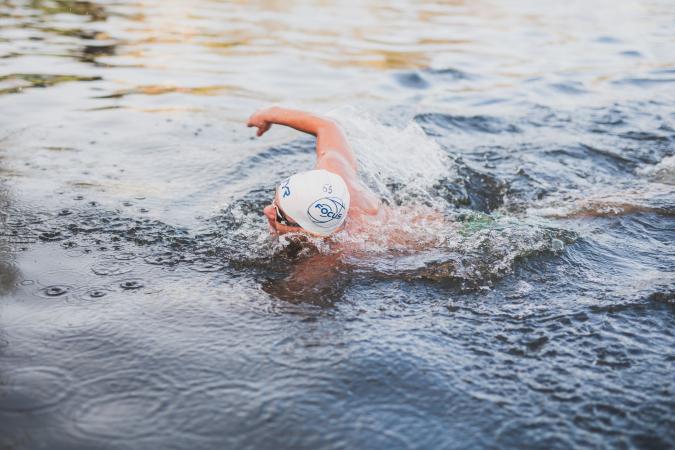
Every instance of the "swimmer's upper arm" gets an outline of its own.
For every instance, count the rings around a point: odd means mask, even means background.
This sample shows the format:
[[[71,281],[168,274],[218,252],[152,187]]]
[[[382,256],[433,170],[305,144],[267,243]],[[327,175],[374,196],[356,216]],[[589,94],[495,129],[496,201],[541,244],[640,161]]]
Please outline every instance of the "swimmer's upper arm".
[[[324,119],[320,127],[317,131],[316,136],[317,140],[316,147],[317,158],[320,159],[325,157],[331,153],[338,153],[351,167],[355,172],[357,168],[357,163],[355,155],[351,150],[344,135],[338,125],[333,121],[329,119]]]
[[[317,169],[324,169],[342,176],[347,181],[352,179],[356,173],[355,167],[343,156],[342,152],[328,148],[325,152],[320,153],[317,149],[317,161],[315,167]]]

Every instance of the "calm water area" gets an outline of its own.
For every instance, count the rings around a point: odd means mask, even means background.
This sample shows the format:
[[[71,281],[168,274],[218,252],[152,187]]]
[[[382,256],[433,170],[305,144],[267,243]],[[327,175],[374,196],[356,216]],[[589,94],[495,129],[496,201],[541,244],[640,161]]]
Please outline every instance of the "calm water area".
[[[201,0],[0,0],[0,449],[666,449],[675,447],[675,2],[669,0],[465,1],[461,0],[231,1]],[[334,256],[330,242],[271,236],[262,213],[280,179],[313,166],[314,140],[278,125],[260,140],[244,125],[252,111],[274,104],[327,114],[340,123],[358,157],[364,179],[398,215],[380,231],[407,236],[397,247],[377,238],[336,235],[357,250]],[[418,226],[405,219],[420,209],[436,211],[443,220]]]

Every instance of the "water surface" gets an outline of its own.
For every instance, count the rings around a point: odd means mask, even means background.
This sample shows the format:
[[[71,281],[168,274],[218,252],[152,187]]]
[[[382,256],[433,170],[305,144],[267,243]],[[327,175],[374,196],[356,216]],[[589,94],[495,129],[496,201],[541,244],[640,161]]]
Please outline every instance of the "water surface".
[[[176,448],[476,449],[669,448],[675,445],[674,361],[675,247],[675,8],[670,1],[569,1],[559,4],[529,1],[292,2],[0,0],[0,384],[0,446],[9,449]],[[352,239],[355,253],[334,258],[325,244],[270,237],[262,213],[279,179],[312,166],[313,140],[277,127],[259,141],[243,124],[252,110],[275,103],[330,114],[342,124],[360,160],[365,179],[401,216],[388,230],[412,233],[414,244],[392,248],[379,239]],[[445,219],[420,227],[406,223],[406,210],[437,210]]]

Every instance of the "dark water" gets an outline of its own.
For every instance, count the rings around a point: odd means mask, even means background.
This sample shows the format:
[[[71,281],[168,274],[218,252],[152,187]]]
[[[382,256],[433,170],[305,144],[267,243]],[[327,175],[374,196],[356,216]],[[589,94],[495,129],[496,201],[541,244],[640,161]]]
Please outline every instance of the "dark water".
[[[467,2],[263,2],[171,1],[113,2],[0,0],[0,449],[180,448],[473,449],[672,448],[675,444],[675,9],[669,1]],[[413,244],[393,247],[377,239],[351,238],[358,252],[332,260],[325,245],[270,238],[261,213],[280,177],[311,167],[313,141],[280,129],[257,141],[242,124],[251,111],[274,102],[334,114],[348,132],[369,183],[396,209],[433,208],[446,218],[418,229],[402,220],[385,228],[407,232]]]

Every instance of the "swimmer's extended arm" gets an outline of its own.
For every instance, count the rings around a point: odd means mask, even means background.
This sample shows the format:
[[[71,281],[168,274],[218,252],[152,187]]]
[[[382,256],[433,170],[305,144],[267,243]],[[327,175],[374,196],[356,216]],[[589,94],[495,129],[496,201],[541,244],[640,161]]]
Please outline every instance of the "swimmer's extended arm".
[[[247,126],[258,128],[257,136],[261,136],[270,129],[272,124],[278,124],[290,127],[302,132],[316,136],[317,140],[316,150],[318,159],[324,156],[329,152],[334,151],[340,153],[349,163],[356,170],[356,158],[350,149],[344,136],[337,124],[330,119],[301,111],[277,107],[259,110],[248,119]]]

